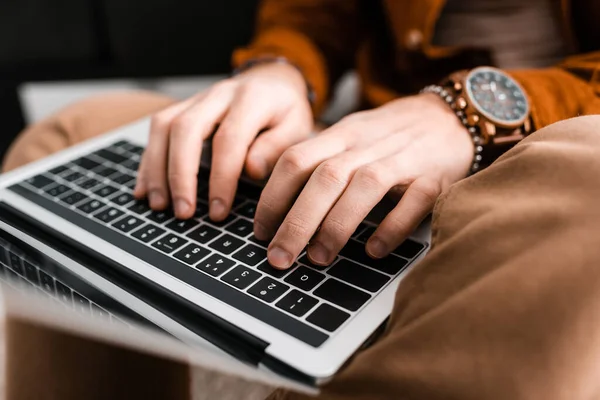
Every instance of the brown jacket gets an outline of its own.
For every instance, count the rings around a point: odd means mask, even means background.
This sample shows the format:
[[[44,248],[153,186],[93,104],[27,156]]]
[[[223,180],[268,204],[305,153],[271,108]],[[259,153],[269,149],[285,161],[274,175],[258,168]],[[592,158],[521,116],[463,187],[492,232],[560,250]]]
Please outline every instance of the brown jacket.
[[[435,83],[453,71],[491,64],[491,57],[486,50],[435,46],[431,44],[436,22],[445,4],[444,0],[264,0],[259,13],[256,37],[248,48],[236,51],[232,60],[236,66],[252,58],[267,55],[283,55],[299,66],[317,93],[316,114],[324,108],[332,85],[345,70],[356,67],[361,78],[364,104],[369,107],[378,106],[402,95],[413,94],[428,84]],[[540,128],[554,122],[578,115],[600,113],[600,23],[600,2],[593,0],[548,0],[554,3],[563,23],[563,31],[574,55],[566,59],[556,67],[544,69],[510,71],[523,85],[530,97],[535,127]]]

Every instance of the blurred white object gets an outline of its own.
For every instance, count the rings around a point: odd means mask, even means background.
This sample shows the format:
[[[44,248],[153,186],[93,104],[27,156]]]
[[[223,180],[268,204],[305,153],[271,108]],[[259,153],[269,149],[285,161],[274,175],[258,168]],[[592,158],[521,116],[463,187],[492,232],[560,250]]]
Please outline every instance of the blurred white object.
[[[40,120],[74,102],[96,95],[111,92],[143,89],[157,92],[177,98],[184,99],[206,89],[216,82],[225,78],[225,75],[210,75],[208,76],[170,78],[147,80],[103,80],[63,82],[39,82],[23,84],[19,89],[19,96],[27,123],[32,123]],[[332,123],[356,109],[358,105],[358,92],[359,84],[355,73],[350,73],[342,78],[334,93],[333,101],[323,115],[322,120],[327,123]]]

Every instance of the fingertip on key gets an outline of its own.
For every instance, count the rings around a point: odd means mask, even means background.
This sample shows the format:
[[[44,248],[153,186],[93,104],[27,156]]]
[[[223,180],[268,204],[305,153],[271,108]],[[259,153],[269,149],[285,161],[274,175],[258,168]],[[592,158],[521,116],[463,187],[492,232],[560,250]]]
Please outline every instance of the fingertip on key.
[[[389,252],[385,243],[380,239],[376,237],[371,237],[368,241],[366,246],[366,250],[367,254],[373,258],[378,259],[383,258],[387,256]]]
[[[211,220],[217,221],[221,221],[227,217],[227,211],[224,202],[220,199],[213,199],[210,203],[209,212],[209,216]]]
[[[292,262],[292,255],[288,252],[278,247],[274,247],[268,251],[268,261],[274,268],[282,270],[287,269],[291,266]]]

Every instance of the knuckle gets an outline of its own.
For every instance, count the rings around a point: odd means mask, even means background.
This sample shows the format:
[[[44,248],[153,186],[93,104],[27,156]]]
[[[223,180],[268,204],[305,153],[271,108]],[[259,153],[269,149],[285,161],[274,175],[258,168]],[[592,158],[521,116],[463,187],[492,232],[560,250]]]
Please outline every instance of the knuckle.
[[[162,112],[161,112],[154,114],[151,118],[151,127],[154,129],[151,129],[151,133],[156,133],[162,130],[163,130],[169,126],[170,122],[169,116]]]
[[[431,204],[435,203],[441,192],[441,183],[434,179],[423,178],[419,180],[413,183],[412,193],[422,198],[427,204]]]
[[[284,223],[284,230],[286,233],[286,235],[292,238],[305,238],[310,236],[308,228],[304,220],[300,217],[292,215],[288,217]]]
[[[328,217],[322,224],[320,232],[328,237],[328,240],[335,239],[340,239],[345,238],[350,235],[352,230],[347,222],[342,219]]]
[[[362,167],[358,169],[356,176],[359,181],[364,185],[368,187],[386,187],[389,181],[388,174],[385,169],[375,165],[370,164]]]
[[[337,187],[342,186],[346,186],[348,182],[349,173],[345,164],[341,162],[334,160],[328,160],[319,165],[315,172],[316,176],[323,182],[329,185],[332,185]]]
[[[181,115],[174,119],[171,126],[171,130],[172,134],[178,136],[183,135],[188,133],[192,127],[193,123],[193,118],[187,115]]]
[[[308,158],[304,151],[298,146],[293,146],[285,151],[282,156],[280,160],[281,166],[285,171],[292,174],[298,172],[303,171],[307,168],[308,164]]]

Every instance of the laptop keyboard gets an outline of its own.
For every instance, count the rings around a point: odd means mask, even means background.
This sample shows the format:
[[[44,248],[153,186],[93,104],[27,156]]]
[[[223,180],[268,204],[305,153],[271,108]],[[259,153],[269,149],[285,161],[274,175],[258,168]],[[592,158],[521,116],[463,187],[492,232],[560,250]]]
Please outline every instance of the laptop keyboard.
[[[154,251],[170,258],[191,271],[227,285],[246,296],[257,299],[264,304],[328,335],[336,331],[403,270],[425,249],[426,245],[409,238],[387,258],[373,261],[364,251],[364,244],[376,228],[366,223],[361,224],[333,264],[325,268],[313,265],[304,252],[291,269],[284,271],[272,269],[266,260],[267,243],[258,241],[253,235],[253,218],[261,189],[241,181],[232,214],[224,221],[216,223],[208,219],[208,171],[201,170],[198,184],[196,213],[193,219],[183,221],[175,219],[171,211],[156,212],[151,210],[146,202],[135,200],[132,193],[143,148],[126,141],[120,141],[107,147],[28,179],[10,189],[35,201],[41,197],[109,228],[113,231],[146,246],[145,258],[149,258]],[[186,271],[184,281],[198,287],[193,280],[201,278]],[[264,322],[271,323],[266,317]]]
[[[0,238],[0,280],[18,291],[23,290],[36,291],[39,295],[80,314],[89,315],[100,320],[124,326],[131,327],[130,325],[104,308],[76,290],[67,283],[62,281],[46,269],[39,266],[31,257],[27,257],[25,252]]]

